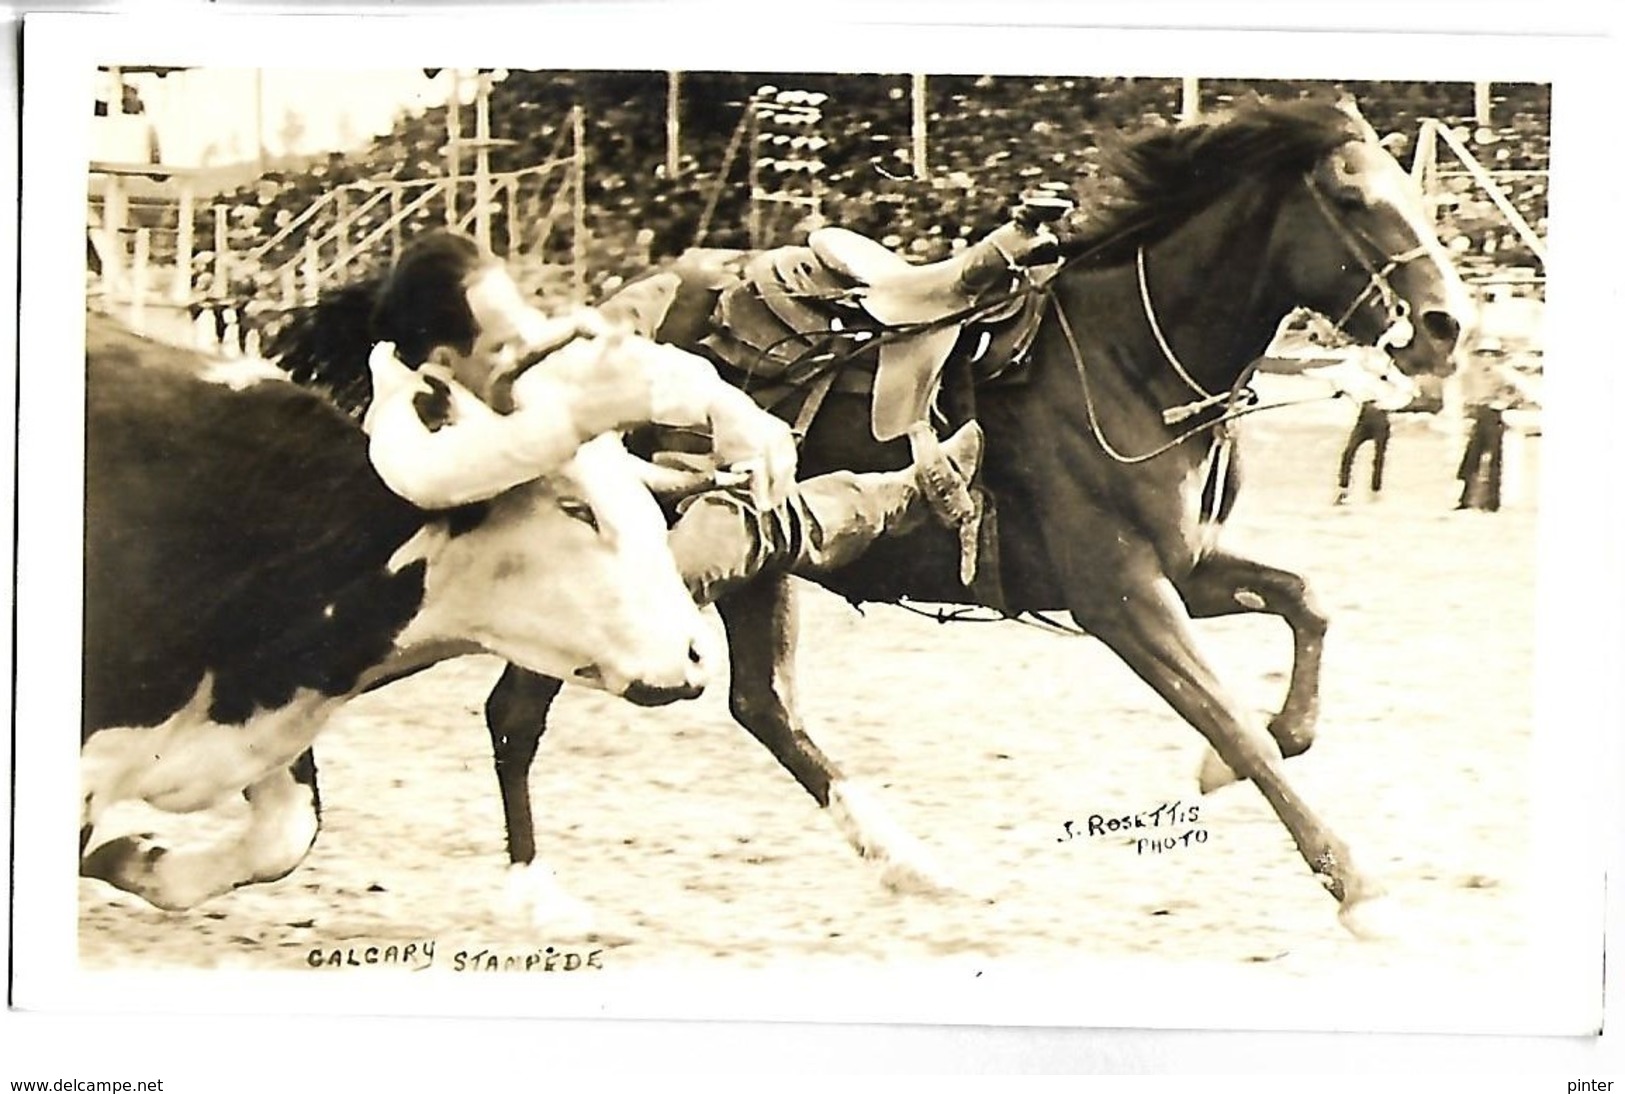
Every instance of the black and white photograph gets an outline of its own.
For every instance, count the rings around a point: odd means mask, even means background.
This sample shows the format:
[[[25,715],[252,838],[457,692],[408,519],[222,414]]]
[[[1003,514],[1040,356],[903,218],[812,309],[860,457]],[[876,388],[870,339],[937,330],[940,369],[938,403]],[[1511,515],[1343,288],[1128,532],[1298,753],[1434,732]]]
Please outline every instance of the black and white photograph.
[[[1580,146],[1603,105],[1584,44],[1477,40],[1398,63],[1397,36],[1330,51],[1288,36],[912,26],[846,39],[829,26],[753,48],[595,35],[592,12],[554,13],[532,46],[428,18],[244,18],[231,38],[131,16],[45,16],[25,27],[12,1002],[22,1008],[314,1013],[1590,1037],[1602,1030],[1605,889],[1617,764],[1617,563],[1582,522],[1613,503],[1616,454],[1590,420],[1617,382],[1580,283],[1594,276]],[[346,52],[338,26],[374,40]]]

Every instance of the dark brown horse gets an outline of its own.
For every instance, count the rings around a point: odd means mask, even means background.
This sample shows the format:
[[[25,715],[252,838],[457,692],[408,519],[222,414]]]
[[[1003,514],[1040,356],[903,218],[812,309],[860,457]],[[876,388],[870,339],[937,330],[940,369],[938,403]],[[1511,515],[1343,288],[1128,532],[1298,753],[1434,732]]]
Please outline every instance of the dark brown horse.
[[[1337,900],[1350,928],[1383,890],[1289,783],[1281,759],[1305,752],[1315,735],[1325,618],[1300,575],[1224,551],[1214,541],[1241,484],[1240,460],[1225,424],[1252,369],[1287,313],[1300,305],[1327,315],[1358,342],[1382,345],[1405,374],[1447,374],[1472,305],[1423,213],[1419,192],[1352,107],[1320,102],[1260,105],[1226,119],[1155,131],[1115,149],[1105,163],[1120,196],[1066,244],[1067,262],[1043,290],[1041,325],[1017,379],[976,389],[974,410],[988,437],[980,485],[996,500],[1001,611],[1059,610],[1112,649],[1213,747],[1201,781],[1209,790],[1235,776],[1253,781],[1285,824],[1312,872]],[[731,712],[832,816],[860,853],[886,860],[893,884],[934,884],[911,857],[917,849],[817,746],[802,724],[795,702],[796,601],[788,577],[759,577],[717,603],[731,646]],[[1226,690],[1193,641],[1192,620],[1248,612],[1279,615],[1294,634],[1294,665],[1282,708],[1263,730]],[[485,705],[515,865],[536,859],[527,775],[560,682],[509,668]],[[935,524],[880,545],[824,584],[853,601],[975,602],[960,581],[956,538]],[[802,449],[802,471],[897,468],[908,461],[906,445],[874,442],[866,398],[835,389],[812,422]],[[697,350],[694,331],[664,334]]]

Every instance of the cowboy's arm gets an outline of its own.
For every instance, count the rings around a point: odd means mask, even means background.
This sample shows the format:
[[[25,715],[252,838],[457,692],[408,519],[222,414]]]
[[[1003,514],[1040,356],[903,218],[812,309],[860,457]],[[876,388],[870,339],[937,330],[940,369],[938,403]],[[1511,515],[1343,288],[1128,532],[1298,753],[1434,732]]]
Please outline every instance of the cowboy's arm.
[[[567,401],[540,401],[510,415],[499,415],[459,386],[413,373],[397,362],[386,343],[371,361],[375,395],[368,417],[369,456],[381,479],[396,493],[424,509],[447,508],[487,499],[562,467],[594,433],[585,431],[573,417]]]
[[[743,485],[746,476],[718,469],[711,457],[687,454],[671,458],[669,454],[657,454],[651,461],[622,447],[625,467],[653,494],[662,500],[675,501],[692,494],[724,486]]]
[[[623,333],[603,338],[573,340],[525,372],[514,384],[515,402],[524,407],[549,397],[538,385],[554,385],[554,390],[566,392],[575,420],[582,428],[606,433],[648,424],[703,430],[710,435],[717,463],[748,472],[756,500],[767,507],[781,502],[793,486],[796,462],[794,439],[787,425],[759,408],[750,397],[722,380],[708,361],[678,348]]]

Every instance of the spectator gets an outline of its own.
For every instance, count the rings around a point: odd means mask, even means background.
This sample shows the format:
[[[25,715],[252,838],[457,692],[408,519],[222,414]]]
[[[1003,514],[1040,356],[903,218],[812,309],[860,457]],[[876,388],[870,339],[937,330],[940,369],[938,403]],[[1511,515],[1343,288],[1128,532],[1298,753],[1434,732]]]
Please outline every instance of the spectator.
[[[1353,465],[1359,449],[1368,441],[1373,445],[1370,484],[1371,497],[1374,501],[1381,494],[1386,455],[1391,431],[1389,413],[1369,400],[1360,404],[1356,420],[1342,452],[1339,467],[1338,490],[1333,504],[1342,505],[1348,504]]]
[[[1517,389],[1508,378],[1503,345],[1497,337],[1485,336],[1478,340],[1460,377],[1464,411],[1471,425],[1457,476],[1463,485],[1456,510],[1476,509],[1493,512],[1499,510],[1501,502],[1504,434],[1505,430],[1504,413],[1512,404]]]

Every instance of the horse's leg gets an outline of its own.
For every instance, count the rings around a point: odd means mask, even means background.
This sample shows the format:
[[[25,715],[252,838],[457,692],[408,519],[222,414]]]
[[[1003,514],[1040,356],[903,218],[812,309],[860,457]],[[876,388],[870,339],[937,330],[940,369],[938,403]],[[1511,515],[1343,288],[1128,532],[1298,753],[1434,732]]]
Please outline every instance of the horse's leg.
[[[1106,604],[1090,604],[1080,599],[1073,613],[1079,622],[1108,645],[1211,744],[1225,764],[1258,787],[1287,828],[1309,868],[1340,903],[1342,922],[1357,934],[1366,934],[1370,925],[1355,911],[1382,894],[1381,886],[1355,868],[1348,846],[1315,814],[1288,783],[1279,751],[1271,738],[1248,722],[1225,692],[1195,644],[1190,618],[1174,587],[1149,557],[1121,560],[1116,573],[1104,578],[1097,573],[1080,587],[1106,587],[1123,590],[1127,595]]]
[[[882,881],[893,890],[936,893],[954,890],[930,861],[924,846],[897,824],[869,789],[848,779],[804,731],[795,696],[794,660],[798,622],[795,592],[788,576],[765,576],[741,586],[716,603],[727,632],[730,658],[730,710],[736,720],[757,738],[830,816],[847,840],[862,856],[883,863]]]
[[[118,837],[101,844],[81,859],[80,875],[101,879],[167,910],[183,910],[244,885],[281,879],[302,862],[315,840],[320,826],[320,808],[313,754],[307,751],[289,768],[279,770],[242,791],[251,809],[247,825],[237,838],[201,848],[168,848],[147,834]]]
[[[1241,613],[1263,613],[1281,617],[1291,629],[1294,647],[1291,675],[1282,707],[1269,723],[1269,730],[1287,759],[1305,752],[1313,742],[1318,716],[1322,653],[1327,621],[1306,581],[1300,575],[1229,554],[1209,553],[1177,587],[1192,618],[1210,618]],[[1211,751],[1203,762],[1200,779],[1202,792],[1208,793],[1235,780],[1235,774]]]
[[[546,862],[537,859],[529,775],[541,738],[546,731],[551,705],[563,686],[561,681],[509,665],[487,698],[484,712],[492,742],[495,769],[504,812],[509,866],[507,894],[511,903],[525,912],[535,924],[574,933],[591,931],[593,920],[590,908],[563,890]]]

